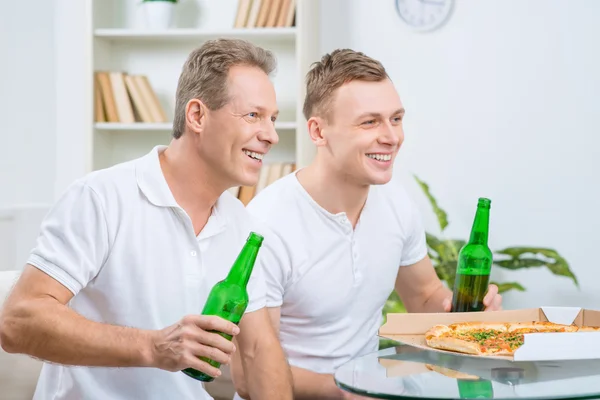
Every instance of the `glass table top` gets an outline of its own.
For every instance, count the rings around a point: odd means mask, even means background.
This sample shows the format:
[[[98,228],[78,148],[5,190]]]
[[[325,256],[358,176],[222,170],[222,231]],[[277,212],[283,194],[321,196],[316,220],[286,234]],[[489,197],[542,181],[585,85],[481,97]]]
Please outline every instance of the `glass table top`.
[[[400,345],[360,357],[347,363],[338,369],[335,374],[336,385],[347,391],[368,398],[391,399],[475,399],[479,398],[502,399],[600,399],[600,360],[581,360],[526,362],[517,362],[501,359],[478,358],[459,354],[444,353],[421,349],[406,345]]]

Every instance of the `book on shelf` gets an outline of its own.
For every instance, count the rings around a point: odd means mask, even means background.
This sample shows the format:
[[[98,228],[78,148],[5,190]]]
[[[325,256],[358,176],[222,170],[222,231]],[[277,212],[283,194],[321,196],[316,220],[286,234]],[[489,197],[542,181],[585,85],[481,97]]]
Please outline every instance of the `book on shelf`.
[[[291,27],[295,25],[296,0],[239,0],[238,5],[237,12],[234,23],[234,28],[268,28]]]
[[[146,75],[132,75],[118,71],[96,71],[94,75],[94,118],[95,122],[124,123],[133,123],[137,122],[150,123],[162,123],[167,122],[167,117],[149,80]]]
[[[277,162],[263,165],[259,177],[258,183],[253,186],[239,186],[228,189],[230,193],[236,197],[245,205],[247,205],[253,197],[266,187],[281,178],[295,171],[296,167],[295,163],[289,163]]]

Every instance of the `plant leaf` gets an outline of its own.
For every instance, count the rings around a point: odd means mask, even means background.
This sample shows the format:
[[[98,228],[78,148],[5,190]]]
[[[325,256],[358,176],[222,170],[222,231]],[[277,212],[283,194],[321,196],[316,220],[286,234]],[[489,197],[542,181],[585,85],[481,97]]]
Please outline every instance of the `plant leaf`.
[[[499,293],[502,293],[512,289],[520,291],[524,291],[526,290],[522,285],[517,282],[505,282],[501,283],[493,282],[489,282],[498,286]]]
[[[494,263],[502,267],[510,269],[515,269],[546,266],[553,274],[560,276],[564,276],[572,279],[576,286],[579,288],[579,284],[577,278],[571,270],[566,260],[553,249],[529,247],[512,247],[496,251],[495,253],[511,257],[511,259],[494,261]]]
[[[448,250],[446,260],[458,261],[458,256],[462,248],[466,243],[466,241],[462,240],[456,240],[448,239],[450,240],[445,240],[444,243],[447,247]]]
[[[440,260],[440,262],[451,261],[456,261],[461,248],[463,247],[466,242],[459,240],[441,240],[436,237],[432,234],[426,233],[426,238],[427,244],[431,250],[435,252]]]
[[[424,192],[430,203],[437,218],[441,231],[442,231],[448,226],[447,214],[444,210],[440,208],[436,200],[431,193],[428,185],[417,177],[416,175],[413,175],[415,179],[421,188]]]

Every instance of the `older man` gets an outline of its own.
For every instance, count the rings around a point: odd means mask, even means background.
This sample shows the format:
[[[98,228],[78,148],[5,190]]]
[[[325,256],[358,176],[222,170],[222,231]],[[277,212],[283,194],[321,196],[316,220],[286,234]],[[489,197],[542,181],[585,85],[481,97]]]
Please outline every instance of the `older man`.
[[[27,354],[48,361],[43,367],[34,399],[209,399],[201,383],[178,371],[190,367],[216,377],[221,371],[200,360],[201,355],[227,365],[235,349],[233,344],[215,331],[235,335],[249,381],[248,389],[253,397],[263,399],[292,399],[291,374],[265,309],[264,282],[260,268],[256,268],[249,285],[250,303],[239,327],[219,317],[199,315],[211,287],[228,272],[251,230],[255,229],[242,203],[225,190],[232,186],[257,184],[263,156],[278,139],[273,124],[278,114],[274,88],[268,77],[276,65],[272,53],[241,40],[214,40],[191,52],[178,81],[172,141],[169,146],[157,146],[144,157],[90,174],[73,183],[53,207],[41,226],[41,233],[20,278],[8,300],[0,321],[0,342],[5,351]]]

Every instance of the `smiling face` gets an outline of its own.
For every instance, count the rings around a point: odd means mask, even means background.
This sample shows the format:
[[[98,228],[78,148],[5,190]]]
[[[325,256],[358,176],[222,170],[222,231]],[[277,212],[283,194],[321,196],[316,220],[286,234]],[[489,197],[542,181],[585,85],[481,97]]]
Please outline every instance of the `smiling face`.
[[[278,112],[274,87],[266,73],[259,68],[247,66],[233,66],[229,71],[227,82],[229,101],[221,108],[213,111],[203,106],[202,127],[196,145],[199,156],[219,177],[222,182],[227,183],[228,187],[241,185],[252,186],[258,182],[263,157],[278,140],[274,125]]]
[[[312,131],[318,131],[316,140],[319,156],[326,165],[344,179],[360,185],[385,184],[392,178],[393,164],[404,138],[402,123],[404,109],[393,83],[388,78],[380,81],[370,81],[354,80],[339,87],[334,94],[327,118],[313,117],[308,126],[314,125]]]

